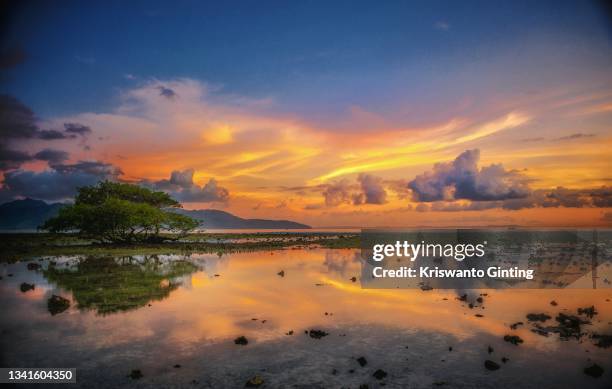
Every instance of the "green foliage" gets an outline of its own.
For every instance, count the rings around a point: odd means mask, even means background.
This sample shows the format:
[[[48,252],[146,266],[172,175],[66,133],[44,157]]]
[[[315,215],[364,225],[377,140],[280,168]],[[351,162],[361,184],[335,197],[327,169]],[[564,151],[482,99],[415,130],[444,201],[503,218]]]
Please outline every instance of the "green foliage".
[[[163,261],[154,255],[142,258],[132,257],[115,258],[109,257],[88,257],[79,261],[76,265],[69,268],[58,268],[51,266],[44,272],[45,278],[66,290],[71,291],[79,309],[88,310],[93,310],[99,314],[104,315],[136,309],[144,306],[153,301],[159,301],[165,298],[178,287],[180,277],[195,272],[198,267],[185,260],[177,260]]]
[[[130,243],[140,241],[158,241],[162,240],[160,233],[164,231],[180,235],[184,235],[197,226],[198,222],[186,216],[169,211],[163,208],[178,208],[182,205],[163,192],[156,192],[135,185],[105,181],[93,186],[79,188],[74,205],[63,207],[57,216],[50,219],[43,225],[41,229],[57,232],[77,231],[83,236],[103,241],[118,243]]]

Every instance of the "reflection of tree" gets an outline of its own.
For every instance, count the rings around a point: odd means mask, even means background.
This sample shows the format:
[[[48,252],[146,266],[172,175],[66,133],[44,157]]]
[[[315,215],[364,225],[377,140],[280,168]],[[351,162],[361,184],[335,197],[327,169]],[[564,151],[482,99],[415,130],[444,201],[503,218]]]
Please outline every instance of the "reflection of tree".
[[[144,306],[151,301],[158,301],[168,297],[171,291],[176,289],[180,284],[177,278],[192,273],[197,270],[196,266],[185,260],[160,261],[156,255],[145,257],[125,257],[121,258],[103,257],[88,257],[78,262],[75,266],[65,269],[61,269],[51,266],[44,273],[46,278],[50,281],[65,289],[70,290],[80,309],[91,309],[103,315],[134,309]]]

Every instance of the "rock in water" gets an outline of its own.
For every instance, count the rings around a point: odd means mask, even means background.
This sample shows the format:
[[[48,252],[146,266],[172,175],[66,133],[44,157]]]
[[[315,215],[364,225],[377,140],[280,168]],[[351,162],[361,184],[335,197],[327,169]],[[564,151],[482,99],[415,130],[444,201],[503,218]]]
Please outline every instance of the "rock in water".
[[[326,332],[321,330],[310,330],[309,332],[309,336],[312,338],[316,339],[320,339],[325,336],[330,335]]]
[[[24,293],[30,290],[34,290],[35,289],[35,285],[33,284],[29,284],[24,282],[20,286],[21,293],[22,292]]]
[[[363,366],[367,365],[367,361],[365,357],[359,357],[358,359],[357,357],[357,362],[359,363],[361,367],[365,367]]]
[[[378,380],[380,380],[384,379],[387,375],[387,374],[384,370],[380,369],[379,369],[373,373],[373,377]]]
[[[70,301],[67,299],[57,295],[52,295],[52,297],[48,299],[47,306],[49,312],[53,315],[59,314],[68,309],[70,305]]]
[[[544,322],[552,318],[548,315],[543,313],[530,313],[526,316],[529,322]]]
[[[583,370],[585,374],[590,376],[596,378],[600,377],[603,373],[604,371],[602,367],[594,363],[594,364],[588,367]]]
[[[598,314],[594,306],[589,306],[591,307],[582,308],[578,308],[577,313],[580,315],[585,315],[590,318],[594,318],[592,317]]]
[[[513,335],[505,335],[504,337],[504,341],[517,345],[521,343],[523,343],[523,341],[519,336]]]
[[[238,336],[234,341],[235,344],[238,345],[247,345],[248,343],[248,339],[244,336]]]
[[[37,263],[31,262],[27,264],[27,269],[30,270],[37,270],[41,268],[41,265]]]
[[[130,374],[127,376],[133,379],[139,379],[143,377],[141,370],[137,369],[133,370],[132,370]]]
[[[493,361],[489,360],[485,360],[484,365],[487,370],[494,371],[499,369],[500,367],[500,365]]]
[[[264,382],[264,381],[260,376],[256,375],[250,379],[246,382],[245,387],[255,388],[261,386]]]
[[[285,275],[285,274],[284,270],[282,270],[276,274],[280,276],[280,277],[284,277]]]

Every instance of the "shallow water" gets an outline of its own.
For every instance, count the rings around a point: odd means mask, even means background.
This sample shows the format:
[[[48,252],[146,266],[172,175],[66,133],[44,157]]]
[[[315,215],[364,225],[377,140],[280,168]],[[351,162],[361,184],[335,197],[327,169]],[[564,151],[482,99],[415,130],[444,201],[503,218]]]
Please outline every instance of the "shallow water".
[[[302,249],[233,254],[221,256],[204,254],[112,258],[48,257],[0,266],[0,302],[3,312],[0,322],[1,363],[7,367],[76,367],[78,387],[160,386],[167,387],[243,387],[248,379],[259,374],[267,387],[357,387],[361,385],[393,387],[608,387],[612,381],[612,348],[594,347],[595,340],[586,335],[579,339],[561,340],[556,333],[547,337],[535,334],[524,316],[528,313],[546,313],[553,317],[545,325],[552,325],[559,311],[576,315],[576,308],[594,305],[598,312],[582,330],[588,333],[612,334],[612,293],[608,290],[451,290],[437,291],[364,289],[350,278],[360,276],[359,250]],[[51,313],[46,302],[54,294],[67,298],[72,305],[64,311]],[[582,370],[594,362],[605,369],[600,378],[587,377]],[[519,335],[525,342],[517,346],[502,340],[505,334]],[[314,328],[330,334],[316,340],[303,332]],[[502,368],[490,372],[483,367],[486,359],[497,362]],[[126,376],[134,369],[142,370],[144,377],[136,381]],[[389,374],[380,381],[371,376],[379,368]],[[249,339],[246,346],[233,344],[235,338],[242,335]],[[19,287],[24,281],[36,287],[23,293]],[[41,265],[41,269],[27,270],[30,261]],[[526,323],[513,331],[509,325],[519,321]],[[368,360],[363,368],[355,359],[362,356]],[[475,302],[481,293],[487,293],[482,304]],[[456,297],[468,293],[467,303]]]

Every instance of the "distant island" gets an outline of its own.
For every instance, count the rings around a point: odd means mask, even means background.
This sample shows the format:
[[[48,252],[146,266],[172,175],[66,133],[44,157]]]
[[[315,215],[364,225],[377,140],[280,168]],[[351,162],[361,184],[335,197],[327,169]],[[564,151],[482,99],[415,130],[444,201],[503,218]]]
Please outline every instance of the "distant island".
[[[177,209],[174,211],[190,217],[202,222],[201,227],[211,229],[310,229],[311,226],[287,220],[246,219],[239,217],[227,212],[218,210],[211,209],[193,210]]]
[[[0,205],[0,230],[34,230],[48,219],[56,215],[60,208],[65,204],[59,203],[53,203],[49,204],[44,201],[26,198],[22,200],[15,200]],[[211,229],[310,229],[311,227],[307,225],[287,220],[245,219],[224,211],[209,209],[193,210],[177,209],[176,212],[189,216],[201,222],[200,228]]]

